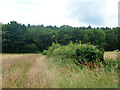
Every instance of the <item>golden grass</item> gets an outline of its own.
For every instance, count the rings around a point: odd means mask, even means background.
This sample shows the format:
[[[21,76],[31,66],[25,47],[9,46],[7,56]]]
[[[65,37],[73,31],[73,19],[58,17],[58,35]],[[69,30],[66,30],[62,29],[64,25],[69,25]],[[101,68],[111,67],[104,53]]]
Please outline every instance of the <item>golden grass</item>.
[[[2,76],[2,87],[5,88],[107,88],[105,87],[117,88],[118,78],[118,73],[117,73],[113,70],[110,72],[105,72],[107,71],[100,69],[92,70],[86,69],[88,68],[81,69],[74,64],[70,64],[63,66],[64,67],[59,66],[59,62],[58,64],[53,62],[55,58],[51,58],[49,59],[42,55],[38,54],[3,54],[2,65],[3,63]],[[105,55],[111,55],[110,53],[108,54],[108,53]]]
[[[117,58],[117,56],[119,52],[118,52],[112,51],[114,52],[105,52],[104,55],[104,59],[111,59],[116,60]]]
[[[2,60],[2,87],[5,88],[14,88],[23,87],[24,83],[25,79],[24,81],[25,77],[26,73],[27,73],[35,60],[39,55],[33,55],[27,54],[29,55],[13,55],[12,57],[9,55],[8,54],[5,58],[5,54]],[[7,58],[8,57],[10,58]]]
[[[43,56],[39,54],[22,54],[18,55],[18,54],[16,55],[4,55],[4,58],[2,59],[3,63],[2,62],[3,66],[2,75],[3,80],[2,85],[3,88],[43,88],[52,87],[50,86],[51,84],[51,78],[53,78],[55,77],[52,77],[52,73],[49,71],[45,62],[45,56]]]
[[[32,87],[36,88],[40,88],[49,87],[50,83],[48,83],[50,79],[49,75],[50,77],[50,74],[48,74],[48,70],[45,62],[45,56],[40,56],[42,57],[37,58],[30,70],[26,75],[27,79],[26,83],[24,87],[30,88],[34,88]]]

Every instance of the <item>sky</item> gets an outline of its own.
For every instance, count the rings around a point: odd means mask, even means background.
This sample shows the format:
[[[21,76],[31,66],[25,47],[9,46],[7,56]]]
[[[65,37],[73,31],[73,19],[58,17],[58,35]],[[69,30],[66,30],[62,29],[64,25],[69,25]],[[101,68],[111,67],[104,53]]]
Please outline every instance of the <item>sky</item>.
[[[19,23],[25,24],[25,25],[29,24],[34,25],[39,25],[43,24],[45,26],[50,25],[54,26],[55,25],[59,27],[59,26],[64,25],[69,25],[75,27],[79,27],[91,25],[93,27],[117,27],[118,25],[118,4],[119,0],[0,0],[0,12],[1,10],[0,17],[0,22],[4,24],[8,23],[11,21],[16,21]]]

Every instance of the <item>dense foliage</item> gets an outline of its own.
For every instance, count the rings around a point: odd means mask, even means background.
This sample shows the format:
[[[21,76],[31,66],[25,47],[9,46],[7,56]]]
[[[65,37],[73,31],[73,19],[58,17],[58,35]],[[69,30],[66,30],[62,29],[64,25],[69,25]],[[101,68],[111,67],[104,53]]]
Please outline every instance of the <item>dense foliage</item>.
[[[68,66],[70,68],[75,68],[70,66],[73,65],[75,65],[80,68],[82,69],[86,67],[90,69],[104,69],[106,71],[111,71],[113,68],[117,73],[118,71],[118,67],[119,69],[118,65],[119,61],[116,59],[117,60],[108,59],[104,59],[104,51],[101,47],[101,49],[98,49],[96,46],[87,44],[81,44],[81,42],[77,43],[72,44],[74,43],[72,42],[67,45],[60,45],[60,44],[56,42],[57,43],[53,43],[51,47],[50,46],[48,50],[44,50],[43,53],[45,55],[49,58],[52,58],[52,63],[56,63],[59,66],[65,67]]]
[[[70,58],[72,60],[77,60],[77,62],[81,64],[87,62],[94,62],[103,61],[104,50],[103,52],[103,50],[99,50],[96,46],[83,44],[79,43],[72,44],[74,43],[72,41],[70,44],[66,45],[61,45],[57,43],[55,44],[54,42],[53,44],[46,52],[46,50],[42,53],[47,55],[50,56],[56,56],[62,58],[62,57],[64,58],[68,58],[68,59]]]
[[[81,41],[82,44],[91,44],[95,45],[100,48],[102,48],[107,51],[111,51],[117,49],[119,49],[120,50],[118,39],[120,39],[119,36],[120,33],[117,27],[115,28],[102,27],[100,28],[91,28],[91,26],[85,27],[72,27],[67,25],[59,26],[61,27],[51,26],[46,26],[46,27],[42,25],[32,25],[28,24],[26,27],[24,24],[17,23],[16,21],[11,21],[11,22],[7,24],[3,24],[2,27],[2,52],[5,53],[28,53],[41,52],[43,51],[52,45],[52,42],[57,42],[63,45],[66,45],[70,43],[71,40],[74,43],[78,42],[76,41]]]

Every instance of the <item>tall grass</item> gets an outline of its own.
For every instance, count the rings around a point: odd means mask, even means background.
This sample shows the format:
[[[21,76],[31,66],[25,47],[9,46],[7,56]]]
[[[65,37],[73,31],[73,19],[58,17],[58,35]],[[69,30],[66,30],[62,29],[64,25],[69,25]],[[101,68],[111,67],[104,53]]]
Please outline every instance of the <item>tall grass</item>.
[[[50,87],[75,88],[117,88],[118,86],[118,61],[116,60],[104,60],[103,55],[104,57],[104,50],[100,50],[96,47],[92,45],[89,45],[78,43],[73,44],[72,41],[70,44],[66,45],[60,45],[57,43],[55,44],[54,42],[53,45],[47,50],[49,51],[45,51],[42,53],[46,54],[49,59],[46,61],[48,68],[52,73],[53,77],[56,77],[51,81],[55,81],[51,84],[52,86]],[[85,63],[81,63],[81,61],[83,62]]]
[[[74,63],[74,60],[71,60],[71,58],[64,58],[58,57],[56,56],[47,58],[44,56],[37,54],[39,55],[35,55],[31,54],[30,55],[24,54],[26,55],[19,55],[14,57],[14,54],[12,57],[10,56],[3,58],[3,62],[2,77],[3,80],[2,85],[3,88],[117,88],[118,86],[118,72],[117,70],[118,66],[117,62],[111,62],[107,60],[106,61],[103,65],[103,63],[100,63],[100,68],[92,69],[88,68],[87,66],[83,66],[83,68],[82,68]],[[108,64],[108,66],[105,67],[105,64]]]
[[[25,82],[24,81],[26,80],[25,76],[26,74],[29,70],[33,63],[35,58],[36,58],[36,55],[17,55],[15,59],[14,54],[13,56],[11,55],[8,56],[9,58],[8,57],[7,59],[7,55],[4,59],[3,57],[2,63],[3,67],[2,68],[2,87],[5,88],[19,88],[23,87]]]
[[[92,70],[86,66],[85,65],[83,69],[80,69],[80,67],[75,65],[75,64],[71,62],[67,64],[63,65],[62,66],[59,62],[55,62],[57,58],[58,57],[53,57],[51,58],[47,61],[47,65],[49,69],[49,70],[54,78],[51,79],[53,79],[51,83],[51,87],[68,88],[117,88],[118,86],[118,72],[115,70],[118,66],[118,64],[117,64],[113,67],[110,68],[110,70],[106,70],[103,64],[101,62],[101,68],[92,69]]]

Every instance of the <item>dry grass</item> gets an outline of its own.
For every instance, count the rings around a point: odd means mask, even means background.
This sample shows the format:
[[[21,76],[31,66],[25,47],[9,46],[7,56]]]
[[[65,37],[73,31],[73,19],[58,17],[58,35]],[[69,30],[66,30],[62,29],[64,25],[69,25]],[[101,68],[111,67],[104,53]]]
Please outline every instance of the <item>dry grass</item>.
[[[45,62],[45,56],[43,56],[39,54],[38,55],[36,54],[24,54],[20,55],[16,54],[17,55],[2,55],[4,56],[2,60],[3,61],[2,65],[3,63],[2,77],[3,81],[2,82],[2,87],[5,88],[43,88],[52,87],[50,86],[51,84],[51,78],[53,78],[52,75],[53,74],[49,71],[47,66]]]
[[[2,65],[3,63],[2,76],[2,87],[5,88],[104,88],[106,87],[117,88],[118,78],[118,73],[114,71],[114,69],[110,72],[106,72],[106,71],[102,69],[90,70],[86,68],[82,69],[81,69],[74,64],[69,64],[65,66],[61,67],[59,64],[59,63],[54,62],[56,58],[52,58],[48,59],[44,56],[39,54],[3,54]],[[109,53],[108,55],[110,55]]]
[[[114,52],[116,51],[112,52],[105,52],[104,55],[104,59],[111,59],[116,60],[117,58],[117,56],[118,52]]]
[[[12,57],[9,55],[8,54],[5,58],[5,55],[3,55],[2,64],[2,87],[5,88],[14,88],[23,87],[24,83],[25,79],[24,81],[25,77],[26,73],[27,73],[35,60],[39,55],[35,55],[26,54],[22,55],[13,55]]]
[[[40,55],[42,56],[38,58],[37,58],[35,62],[34,63],[34,64],[31,68],[29,72],[28,72],[26,76],[27,76],[27,80],[25,86],[24,87],[30,88],[34,88],[32,87],[37,88],[42,88],[49,87],[50,83],[49,84],[50,76],[50,75],[45,62],[45,56]]]

